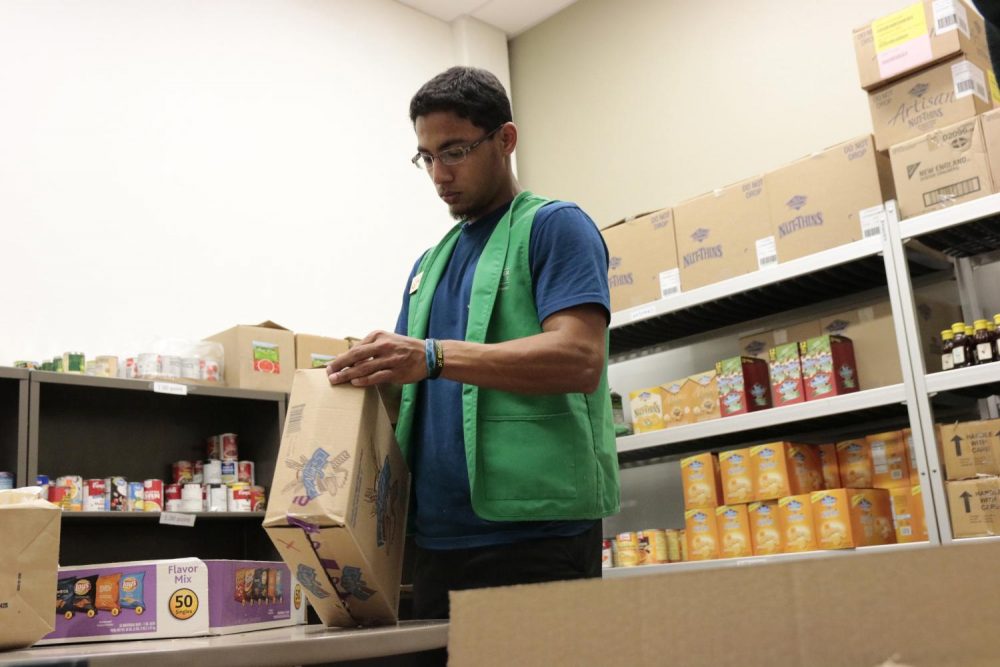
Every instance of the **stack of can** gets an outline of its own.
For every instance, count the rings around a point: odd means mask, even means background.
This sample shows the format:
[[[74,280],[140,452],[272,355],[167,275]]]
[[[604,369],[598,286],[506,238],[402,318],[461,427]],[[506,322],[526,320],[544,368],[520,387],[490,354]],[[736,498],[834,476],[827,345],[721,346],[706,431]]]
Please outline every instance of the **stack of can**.
[[[602,567],[631,567],[643,565],[672,563],[686,560],[683,547],[683,531],[671,529],[648,529],[642,531],[621,533],[612,538],[604,538],[602,553]]]
[[[69,475],[57,477],[54,484],[48,475],[41,474],[36,477],[35,485],[42,488],[42,497],[59,506],[65,511],[77,512],[84,511],[89,512],[108,511],[115,512],[158,511],[162,510],[162,498],[163,484],[161,480],[146,480],[142,482],[130,482],[121,476],[87,479],[77,475]]]
[[[4,471],[0,471],[0,490],[8,490],[14,488],[14,476],[12,473]]]
[[[202,461],[178,461],[173,464],[173,483],[167,487],[166,497],[168,509],[174,508],[178,511],[221,511],[240,512],[263,511],[265,506],[264,488],[255,484],[255,466],[253,461],[239,459],[238,435],[233,433],[225,433],[208,437],[206,441],[206,459]],[[200,510],[193,510],[196,491],[200,500]]]

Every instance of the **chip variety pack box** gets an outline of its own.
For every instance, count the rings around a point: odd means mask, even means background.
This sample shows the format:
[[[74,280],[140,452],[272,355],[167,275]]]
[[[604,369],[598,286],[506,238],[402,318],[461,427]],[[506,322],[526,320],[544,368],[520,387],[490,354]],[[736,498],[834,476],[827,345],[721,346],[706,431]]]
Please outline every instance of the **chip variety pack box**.
[[[798,342],[792,342],[774,347],[769,351],[770,361],[770,371],[772,395],[775,407],[805,402],[805,391],[803,383],[802,372]]]
[[[860,390],[857,365],[855,360],[852,341],[846,337],[833,335],[825,335],[800,342],[800,354],[802,361],[803,379],[807,400],[812,400],[855,392]]]
[[[725,417],[751,412],[772,407],[767,361],[750,357],[734,357],[717,363],[716,371],[721,415]]]

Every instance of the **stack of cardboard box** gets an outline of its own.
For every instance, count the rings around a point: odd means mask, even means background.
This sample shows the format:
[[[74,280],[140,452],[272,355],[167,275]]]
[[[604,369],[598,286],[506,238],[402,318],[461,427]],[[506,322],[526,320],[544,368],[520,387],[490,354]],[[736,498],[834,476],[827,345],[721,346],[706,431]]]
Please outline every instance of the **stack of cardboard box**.
[[[900,210],[904,218],[997,192],[996,178],[990,168],[990,147],[1000,160],[1000,118],[995,113],[980,117],[1000,102],[1000,97],[988,50],[983,19],[965,0],[923,0],[854,30],[854,42],[862,88],[868,93],[877,150],[889,151]]]
[[[955,538],[995,535],[1000,534],[1000,419],[938,425],[938,441],[945,468],[947,493],[953,532]]]

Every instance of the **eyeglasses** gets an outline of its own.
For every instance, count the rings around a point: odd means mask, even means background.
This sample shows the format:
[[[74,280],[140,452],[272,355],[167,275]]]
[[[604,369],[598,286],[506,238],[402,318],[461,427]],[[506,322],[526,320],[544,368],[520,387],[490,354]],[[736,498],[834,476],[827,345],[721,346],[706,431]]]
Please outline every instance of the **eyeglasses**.
[[[489,139],[507,123],[504,123],[488,133],[478,140],[466,146],[455,146],[435,154],[424,152],[419,152],[411,158],[411,162],[419,169],[425,169],[429,171],[432,169],[434,161],[440,161],[442,165],[451,166],[456,165],[466,160],[468,154],[481,144]]]

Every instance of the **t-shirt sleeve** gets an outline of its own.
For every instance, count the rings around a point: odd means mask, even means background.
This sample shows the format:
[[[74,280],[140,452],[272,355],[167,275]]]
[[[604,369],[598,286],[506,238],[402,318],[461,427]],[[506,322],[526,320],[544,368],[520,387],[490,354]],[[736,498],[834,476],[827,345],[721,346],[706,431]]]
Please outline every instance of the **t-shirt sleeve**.
[[[399,335],[408,335],[408,317],[409,307],[410,287],[423,258],[423,254],[415,263],[406,282],[401,307],[394,332]]]
[[[608,252],[603,238],[592,219],[576,205],[561,202],[546,205],[538,211],[532,226],[529,253],[538,317],[540,323],[553,314],[564,309],[590,303],[601,305],[605,310],[610,322],[610,299],[608,281]]]

